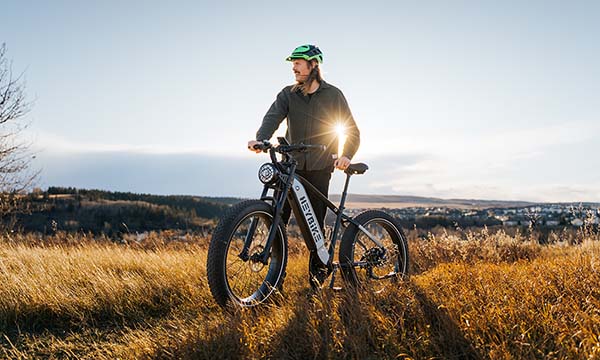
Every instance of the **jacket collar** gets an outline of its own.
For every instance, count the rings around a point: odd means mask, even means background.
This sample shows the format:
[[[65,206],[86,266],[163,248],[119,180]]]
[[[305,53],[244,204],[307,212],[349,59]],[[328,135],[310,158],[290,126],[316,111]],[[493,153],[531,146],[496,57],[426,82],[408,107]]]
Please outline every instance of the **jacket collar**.
[[[315,93],[321,91],[322,89],[326,89],[332,86],[328,84],[328,83],[323,80],[320,83],[320,84],[319,88],[315,91]]]
[[[319,88],[312,94],[315,94],[319,92],[324,89],[330,88],[332,86],[326,82],[323,80],[321,80]],[[301,96],[304,97],[305,97],[300,90],[296,90],[296,93]]]

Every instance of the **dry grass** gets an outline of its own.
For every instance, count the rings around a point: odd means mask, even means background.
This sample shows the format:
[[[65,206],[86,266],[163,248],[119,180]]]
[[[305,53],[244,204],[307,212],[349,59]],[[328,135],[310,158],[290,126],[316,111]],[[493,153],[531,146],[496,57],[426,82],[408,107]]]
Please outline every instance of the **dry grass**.
[[[295,246],[289,262],[284,294],[278,296],[275,303],[258,309],[223,311],[213,303],[205,280],[206,239],[187,238],[174,245],[160,240],[170,234],[154,234],[142,244],[114,245],[103,239],[62,234],[46,239],[20,235],[0,239],[0,356],[7,358],[212,358],[465,358],[600,358],[600,244],[595,234],[581,239],[579,245],[556,244],[542,247],[518,236],[483,233],[433,235],[424,240],[411,240],[412,277],[384,294],[346,291],[313,293],[308,290],[306,253]]]

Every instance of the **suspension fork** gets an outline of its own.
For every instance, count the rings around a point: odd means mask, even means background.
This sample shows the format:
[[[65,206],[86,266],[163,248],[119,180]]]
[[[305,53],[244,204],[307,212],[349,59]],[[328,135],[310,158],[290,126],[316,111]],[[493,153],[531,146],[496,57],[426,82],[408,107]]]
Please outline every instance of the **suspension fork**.
[[[255,215],[251,220],[250,225],[245,237],[243,249],[241,251],[238,255],[239,258],[245,262],[249,260],[249,249],[255,234],[258,223],[258,219]],[[265,186],[261,195],[261,200],[265,199],[268,191],[268,186]]]
[[[274,218],[270,228],[268,238],[263,250],[261,254],[258,254],[258,260],[262,262],[265,265],[267,265],[271,247],[274,239],[277,234],[279,224],[281,220],[282,210],[285,203],[287,199],[287,195],[289,192],[292,185],[297,164],[295,162],[291,164],[290,170],[285,183],[283,191],[280,193],[275,207]]]
[[[244,246],[242,250],[238,256],[241,260],[246,261],[250,260],[249,259],[249,250],[250,246],[255,234],[258,222],[257,217],[253,217],[251,220],[250,226],[247,233],[245,237]]]
[[[269,231],[269,235],[263,250],[260,254],[254,255],[252,256],[253,260],[258,261],[266,265],[270,254],[270,249],[277,232],[278,226],[281,220],[282,210],[283,207],[287,198],[287,194],[290,190],[293,179],[293,175],[295,172],[296,165],[292,163],[290,174],[287,178],[283,191],[279,192],[277,198],[271,198],[274,202],[275,205],[274,210],[274,217]],[[257,217],[253,217],[244,242],[244,247],[238,256],[244,261],[250,260],[249,251],[256,229],[258,221]],[[265,187],[261,196],[261,199],[270,199],[265,196],[269,188]]]

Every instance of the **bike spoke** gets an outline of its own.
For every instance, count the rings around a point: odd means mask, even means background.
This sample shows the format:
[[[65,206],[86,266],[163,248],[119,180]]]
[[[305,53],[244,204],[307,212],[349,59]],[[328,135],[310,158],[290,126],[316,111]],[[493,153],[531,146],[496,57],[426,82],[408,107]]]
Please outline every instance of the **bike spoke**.
[[[404,258],[401,259],[401,254],[394,240],[394,236],[398,236],[397,232],[392,233],[393,229],[393,225],[388,221],[376,218],[371,221],[368,221],[363,225],[365,230],[374,238],[378,240],[382,247],[377,246],[374,242],[372,238],[362,231],[357,232],[354,244],[354,263],[357,280],[361,283],[371,284],[375,292],[381,292],[389,282],[394,280],[400,272],[405,271],[404,264]]]
[[[360,245],[363,249],[365,251],[367,251],[368,248],[367,247],[360,239],[357,239],[356,242],[356,244]]]
[[[233,274],[232,276],[234,277],[239,274],[239,271],[245,268],[246,265],[247,267],[247,263],[243,262],[240,262],[236,268],[234,270],[233,266],[229,267],[228,268],[233,270]],[[229,271],[228,272],[229,274]]]

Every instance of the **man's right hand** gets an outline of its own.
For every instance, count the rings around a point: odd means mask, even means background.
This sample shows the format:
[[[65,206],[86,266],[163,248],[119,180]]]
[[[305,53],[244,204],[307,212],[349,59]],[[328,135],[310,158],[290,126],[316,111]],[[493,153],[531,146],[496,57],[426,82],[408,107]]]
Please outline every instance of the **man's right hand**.
[[[262,151],[262,150],[254,148],[255,145],[258,145],[262,143],[260,142],[255,140],[251,140],[249,141],[248,142],[248,149],[256,153],[261,153]]]

